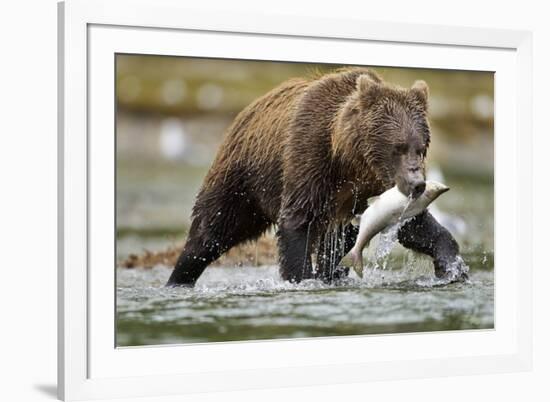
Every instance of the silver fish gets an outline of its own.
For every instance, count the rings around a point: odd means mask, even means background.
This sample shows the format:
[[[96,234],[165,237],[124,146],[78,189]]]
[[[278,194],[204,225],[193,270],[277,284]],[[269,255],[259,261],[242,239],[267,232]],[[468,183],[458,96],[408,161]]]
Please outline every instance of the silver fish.
[[[372,238],[381,231],[390,226],[394,225],[400,221],[413,217],[421,213],[431,203],[450,188],[443,184],[435,181],[426,181],[426,189],[417,199],[413,199],[402,194],[396,186],[381,194],[364,212],[361,216],[359,232],[354,246],[351,250],[349,254],[353,261],[355,271],[361,278],[363,275],[362,251],[369,243]]]

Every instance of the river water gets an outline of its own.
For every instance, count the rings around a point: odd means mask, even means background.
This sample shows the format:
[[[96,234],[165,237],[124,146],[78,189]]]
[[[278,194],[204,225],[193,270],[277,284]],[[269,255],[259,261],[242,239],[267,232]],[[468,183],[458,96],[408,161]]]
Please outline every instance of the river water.
[[[353,273],[349,280],[337,286],[328,286],[315,281],[294,285],[281,281],[275,265],[256,265],[254,261],[245,261],[243,266],[224,264],[207,268],[194,289],[164,288],[172,268],[161,264],[152,268],[117,268],[117,346],[148,345],[346,335],[375,334],[492,328],[494,313],[494,265],[493,220],[494,206],[492,178],[449,175],[443,181],[452,189],[435,202],[442,213],[437,219],[450,229],[454,226],[464,260],[470,269],[470,282],[443,286],[434,280],[432,263],[400,247],[369,247],[368,254],[381,260],[360,279]],[[189,167],[159,165],[152,169],[148,164],[129,163],[121,165],[118,172],[117,201],[117,258],[120,262],[130,254],[164,250],[169,246],[184,239],[194,196],[204,174],[203,170],[191,171]]]
[[[300,284],[290,284],[281,280],[275,266],[245,267],[209,267],[193,289],[163,287],[172,269],[163,265],[148,269],[139,268],[133,269],[118,268],[117,273],[117,346],[128,346],[264,339],[393,333],[493,328],[494,293],[493,270],[471,270],[470,281],[442,286],[432,275],[428,261],[416,261],[412,264],[405,263],[398,269],[368,268],[362,280],[353,274],[344,283],[329,286],[317,281],[306,281]]]

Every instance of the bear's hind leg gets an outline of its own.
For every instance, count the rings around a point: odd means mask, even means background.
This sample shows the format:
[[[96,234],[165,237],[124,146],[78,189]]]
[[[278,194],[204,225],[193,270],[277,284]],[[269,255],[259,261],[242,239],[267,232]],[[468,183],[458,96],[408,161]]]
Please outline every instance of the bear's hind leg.
[[[221,249],[216,241],[207,238],[209,237],[196,228],[202,225],[195,223],[198,221],[195,219],[192,224],[190,230],[189,235],[182,252],[179,257],[172,273],[166,285],[169,286],[183,286],[192,287],[198,279],[204,270],[209,264],[217,259],[222,253]]]
[[[291,228],[281,224],[277,233],[279,253],[280,273],[283,280],[289,281],[294,283],[298,283],[305,279],[309,279],[313,277],[311,257],[314,233],[312,231],[311,225],[306,224],[305,227]]]
[[[210,208],[198,211],[193,220],[185,246],[168,281],[166,286],[183,286],[192,287],[208,265],[214,261],[231,248],[245,241],[256,239],[270,227],[271,223],[250,201],[233,202],[226,198],[219,205],[224,205],[221,209]]]

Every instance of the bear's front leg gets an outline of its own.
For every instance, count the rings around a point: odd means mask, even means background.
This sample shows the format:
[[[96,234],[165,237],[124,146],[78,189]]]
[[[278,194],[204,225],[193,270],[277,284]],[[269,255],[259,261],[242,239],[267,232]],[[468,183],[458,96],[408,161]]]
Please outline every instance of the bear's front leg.
[[[435,219],[428,211],[424,211],[403,225],[398,232],[398,238],[400,243],[404,246],[415,251],[429,255],[433,258],[435,273],[438,278],[446,278],[452,281],[468,280],[467,268],[459,255],[459,248],[458,244],[448,230],[438,223]]]
[[[283,279],[292,282],[297,283],[305,279],[309,279],[313,277],[311,257],[313,240],[314,234],[312,230],[312,225],[307,223],[296,228],[283,224],[280,225],[277,233],[278,241],[280,269],[280,273]]]
[[[343,279],[349,275],[349,267],[345,267],[340,265],[342,259],[352,248],[356,241],[359,230],[359,228],[351,224],[341,225],[335,230],[330,230],[320,237],[319,245],[317,249],[317,265],[315,275],[327,283],[331,283],[335,280]]]

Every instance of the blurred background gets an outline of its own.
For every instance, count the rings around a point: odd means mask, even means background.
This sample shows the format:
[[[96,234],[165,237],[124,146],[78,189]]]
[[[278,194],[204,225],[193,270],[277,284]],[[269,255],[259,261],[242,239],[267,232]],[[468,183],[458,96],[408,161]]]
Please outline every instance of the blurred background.
[[[168,264],[175,258],[167,248],[182,242],[190,224],[190,215],[195,196],[220,144],[225,130],[234,118],[246,105],[287,79],[330,70],[341,66],[260,61],[225,60],[161,56],[117,55],[116,65],[117,221],[117,259],[123,266],[150,265],[160,261]],[[485,72],[373,67],[386,81],[409,88],[416,79],[424,79],[430,87],[430,121],[432,128],[432,141],[428,157],[429,177],[446,181],[453,190],[439,200],[437,206],[448,224],[461,243],[463,251],[472,254],[471,258],[492,258],[493,240],[493,73]],[[151,257],[159,252],[165,253],[150,261],[135,259],[144,253]],[[267,263],[276,256],[271,250],[265,250]]]

